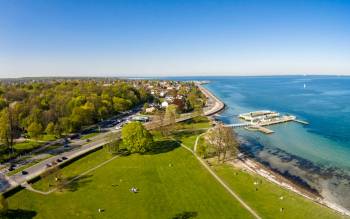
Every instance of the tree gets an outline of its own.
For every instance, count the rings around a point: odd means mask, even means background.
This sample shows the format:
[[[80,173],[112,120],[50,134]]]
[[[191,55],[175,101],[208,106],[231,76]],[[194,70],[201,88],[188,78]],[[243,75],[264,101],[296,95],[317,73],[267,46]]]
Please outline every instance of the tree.
[[[166,135],[168,135],[175,129],[177,114],[177,106],[172,104],[166,108],[166,111],[164,117],[165,126],[163,127],[163,131],[164,129]]]
[[[206,143],[204,142],[199,141],[197,145],[197,153],[198,153],[200,157],[205,158],[207,153],[208,147]]]
[[[224,162],[226,158],[226,156],[228,152],[235,156],[238,150],[238,143],[236,139],[236,137],[232,129],[232,128],[224,126],[223,124],[219,124],[210,130],[206,136],[206,140],[208,144],[214,148],[219,162],[221,161]]]
[[[9,124],[8,113],[6,109],[2,111],[1,110],[0,121],[0,138],[5,145],[8,146],[9,146],[10,142],[10,128]]]
[[[143,153],[151,149],[151,147],[153,143],[153,137],[147,129],[139,122],[133,122],[126,124],[122,129],[122,137],[123,143],[126,147],[131,153]]]
[[[0,138],[3,143],[9,148],[12,153],[13,151],[14,138],[16,137],[16,136],[14,124],[15,124],[12,111],[10,108],[6,108],[0,112]]]
[[[46,134],[50,134],[50,135],[55,133],[55,124],[52,122],[48,123],[48,124],[45,130]]]
[[[165,114],[164,111],[160,110],[157,110],[154,114],[153,119],[152,117],[152,122],[148,127],[151,129],[153,129],[160,132],[160,133],[163,137],[165,135],[164,130],[164,118]]]
[[[108,153],[112,154],[113,155],[118,153],[120,148],[121,140],[119,139],[112,141],[106,144],[104,147]]]
[[[149,109],[149,104],[146,102],[143,106],[143,111],[145,112],[148,107]]]
[[[6,214],[8,209],[8,203],[6,199],[3,195],[0,195],[0,216]]]
[[[115,111],[118,112],[122,112],[127,110],[131,107],[131,103],[130,100],[128,100],[118,97],[113,97],[113,106]]]
[[[7,103],[5,99],[1,97],[0,98],[0,110],[4,109],[7,105]]]
[[[42,132],[43,128],[41,124],[36,122],[32,122],[28,128],[27,131],[28,131],[28,135],[32,138],[37,138]]]
[[[40,177],[50,184],[47,186],[52,187],[59,189],[57,190],[59,191],[63,191],[66,187],[68,182],[67,178],[63,175],[59,166],[55,166],[53,167],[48,169],[44,172],[42,173]]]

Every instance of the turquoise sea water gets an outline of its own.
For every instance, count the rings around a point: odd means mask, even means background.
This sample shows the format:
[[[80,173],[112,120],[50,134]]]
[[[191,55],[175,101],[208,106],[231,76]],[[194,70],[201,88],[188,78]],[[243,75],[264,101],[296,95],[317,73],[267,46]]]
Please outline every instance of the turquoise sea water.
[[[266,109],[294,115],[303,120],[308,121],[310,125],[304,125],[292,122],[268,127],[274,130],[275,134],[267,135],[242,129],[236,129],[242,142],[242,150],[254,158],[275,170],[297,181],[301,184],[317,191],[328,200],[335,202],[350,210],[350,77],[324,76],[284,76],[282,77],[229,77],[191,78],[202,80],[211,80],[210,84],[204,85],[223,101],[228,107],[217,118],[226,123],[234,123],[239,121],[236,115],[249,111]]]

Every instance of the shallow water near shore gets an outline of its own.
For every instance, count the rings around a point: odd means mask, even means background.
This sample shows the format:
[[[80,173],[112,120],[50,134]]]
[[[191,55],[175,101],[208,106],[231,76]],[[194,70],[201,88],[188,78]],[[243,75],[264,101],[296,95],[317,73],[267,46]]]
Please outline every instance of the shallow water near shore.
[[[226,110],[220,114],[219,119],[228,124],[239,122],[237,115],[249,111],[266,109],[294,115],[303,120],[308,121],[310,125],[304,125],[293,122],[268,127],[276,132],[268,136],[258,132],[252,132],[241,128],[236,130],[242,141],[241,148],[257,160],[304,186],[316,191],[329,201],[334,202],[350,210],[350,77],[322,76],[282,76],[280,77],[225,77],[205,78],[211,82],[205,86],[224,102],[227,106]]]

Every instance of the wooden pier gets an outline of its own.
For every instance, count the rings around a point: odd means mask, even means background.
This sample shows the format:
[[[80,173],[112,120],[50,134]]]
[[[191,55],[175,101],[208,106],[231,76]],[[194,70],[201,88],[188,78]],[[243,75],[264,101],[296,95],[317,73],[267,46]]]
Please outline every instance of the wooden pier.
[[[308,125],[309,123],[305,121],[294,119],[294,121],[300,123],[304,125]]]
[[[274,133],[274,131],[265,127],[259,126],[254,125],[256,126],[251,126],[245,127],[246,130],[253,131],[259,131],[265,134],[270,134]]]
[[[274,133],[274,131],[270,129],[260,126],[258,129],[258,131],[259,131],[265,134],[270,134]]]

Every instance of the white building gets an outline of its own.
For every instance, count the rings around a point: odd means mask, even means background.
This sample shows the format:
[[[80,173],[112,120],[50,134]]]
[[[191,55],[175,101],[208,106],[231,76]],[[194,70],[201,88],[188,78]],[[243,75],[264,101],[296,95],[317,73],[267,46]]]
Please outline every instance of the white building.
[[[162,91],[161,91],[159,95],[160,97],[164,97],[166,94],[166,92]]]
[[[162,107],[164,108],[168,107],[169,103],[167,101],[163,101],[161,104]]]
[[[146,113],[150,113],[154,112],[156,108],[152,106],[153,107],[146,108],[145,111]]]

